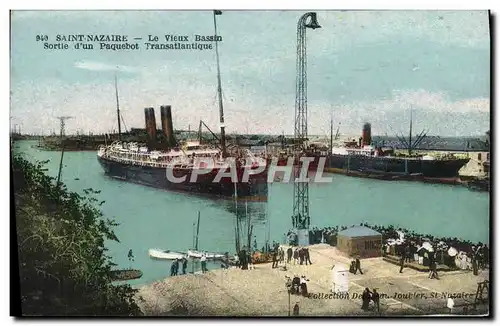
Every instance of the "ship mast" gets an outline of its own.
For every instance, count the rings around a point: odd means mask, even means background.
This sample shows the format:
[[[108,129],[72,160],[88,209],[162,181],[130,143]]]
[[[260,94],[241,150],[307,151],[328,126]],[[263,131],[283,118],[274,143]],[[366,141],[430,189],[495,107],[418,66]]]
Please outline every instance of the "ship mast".
[[[330,154],[334,153],[333,152],[333,116],[331,117],[330,130]]]
[[[408,154],[411,155],[412,149],[412,107],[410,110],[410,124],[409,133],[408,150]]]
[[[119,101],[117,83],[117,77],[115,72],[115,89],[116,99],[117,111],[118,129],[118,134],[119,140],[121,143],[121,125],[120,116]]]
[[[218,90],[217,88],[218,96],[219,108],[220,122],[221,140],[222,156],[227,158],[225,139],[224,113],[223,112],[222,89],[221,84],[220,65],[219,60],[217,32],[216,16],[223,13],[219,10],[214,10],[213,13],[214,24],[215,34],[214,36],[215,40],[215,47],[217,66],[217,74]]]

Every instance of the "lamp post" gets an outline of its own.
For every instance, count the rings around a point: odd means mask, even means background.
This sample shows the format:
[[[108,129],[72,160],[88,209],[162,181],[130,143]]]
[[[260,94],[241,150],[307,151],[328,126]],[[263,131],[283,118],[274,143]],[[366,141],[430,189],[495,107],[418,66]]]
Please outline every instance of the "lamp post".
[[[292,315],[291,314],[291,296],[290,289],[288,289],[288,316]]]
[[[291,291],[292,285],[293,287],[292,280],[287,276],[285,276],[285,286],[287,290],[288,294],[288,316],[291,316]]]

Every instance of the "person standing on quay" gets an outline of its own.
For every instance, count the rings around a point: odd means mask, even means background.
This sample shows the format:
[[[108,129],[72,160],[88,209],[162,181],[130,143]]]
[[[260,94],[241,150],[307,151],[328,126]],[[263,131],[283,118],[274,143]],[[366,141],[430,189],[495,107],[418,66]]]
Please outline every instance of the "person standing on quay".
[[[302,248],[300,248],[298,253],[299,255],[300,265],[303,265],[304,259],[304,249]]]
[[[183,257],[182,262],[182,270],[183,274],[186,274],[187,264],[187,258],[185,257]]]
[[[247,254],[248,268],[249,270],[254,269],[254,266],[253,266],[251,253],[250,252],[248,253]]]
[[[403,271],[405,260],[405,256],[402,254],[400,257],[400,262],[399,260],[400,266],[400,271],[398,272],[403,273]]]
[[[411,251],[410,244],[406,244],[408,245],[405,247],[404,255],[405,253],[405,259],[404,257],[405,262],[406,262],[410,263],[411,261]]]
[[[170,274],[170,276],[175,276],[176,272],[175,267],[176,260],[174,260],[171,265]]]
[[[203,253],[201,259],[200,258],[201,263],[202,273],[206,273],[204,272],[208,271],[206,267],[206,257],[205,253]]]
[[[277,268],[278,266],[278,255],[277,248],[275,247],[272,253],[272,262],[273,260],[272,268]]]
[[[297,301],[293,309],[293,316],[299,316],[299,306]]]
[[[355,269],[354,274],[356,274],[358,270],[360,270],[358,271],[362,274],[360,275],[363,275],[363,273],[361,269],[360,264],[359,256],[357,256],[355,262]]]
[[[380,313],[380,297],[376,289],[373,289],[373,291],[371,295],[373,301],[378,313]]]
[[[310,259],[310,255],[309,250],[308,248],[304,248],[304,253],[306,265],[309,263],[310,266],[312,263]]]
[[[477,256],[478,255],[474,254],[473,253],[472,262],[473,275],[477,276],[478,274],[478,261]]]
[[[287,250],[287,263],[290,264],[292,259],[293,253],[293,251],[291,247],[290,246]]]
[[[364,311],[368,310],[370,301],[371,299],[371,293],[368,288],[365,288],[365,289],[362,295],[362,307],[361,307]]]

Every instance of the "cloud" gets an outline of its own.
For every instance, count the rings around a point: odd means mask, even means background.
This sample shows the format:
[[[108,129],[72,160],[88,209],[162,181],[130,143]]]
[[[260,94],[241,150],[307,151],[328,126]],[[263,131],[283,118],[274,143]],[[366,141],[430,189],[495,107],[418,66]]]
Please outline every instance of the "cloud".
[[[421,89],[416,90],[394,90],[389,98],[373,101],[356,101],[341,103],[332,106],[329,102],[309,102],[309,109],[310,115],[309,124],[323,125],[323,129],[328,130],[324,120],[328,119],[324,113],[322,117],[317,117],[319,112],[333,112],[334,123],[342,123],[341,132],[351,135],[358,134],[363,123],[371,121],[374,133],[393,135],[397,132],[407,131],[410,118],[410,109],[412,109],[414,124],[421,128],[430,129],[432,135],[465,136],[476,134],[483,135],[484,131],[489,129],[490,102],[489,98],[471,98],[454,101],[444,92],[432,92]]]
[[[351,101],[347,99],[342,103],[333,104],[328,101],[308,101],[308,126],[310,135],[328,135],[330,130],[330,119],[333,115],[334,124],[342,123],[340,131],[343,135],[358,135],[363,122],[371,122],[374,134],[393,134],[408,130],[410,107],[414,113],[414,125],[416,129],[429,128],[433,135],[460,135],[483,134],[489,127],[490,102],[488,98],[470,98],[453,101],[446,93],[432,92],[422,89],[412,90],[395,90],[390,97],[374,101]],[[78,131],[108,132],[116,128],[114,86],[108,83],[98,84],[66,84],[56,80],[23,82],[12,86],[12,114],[16,123],[22,123],[26,132],[47,132],[58,127],[57,116],[68,115],[77,117],[67,123],[68,134]],[[172,105],[174,127],[180,129],[195,129],[201,119],[213,130],[218,130],[219,122],[215,82],[194,79],[188,75],[177,75],[172,80],[148,74],[139,76],[135,79],[122,79],[119,84],[120,107],[127,127],[144,127],[143,108],[156,107],[157,120],[159,124],[159,105]],[[249,133],[293,134],[295,103],[286,95],[277,94],[271,99],[261,96],[251,89],[226,87],[224,93],[224,111],[228,133]]]
[[[417,10],[403,10],[367,11],[352,11],[340,12],[336,11],[318,12],[318,20],[323,29],[314,32],[317,36],[311,36],[311,41],[316,42],[318,46],[323,46],[327,49],[334,48],[342,49],[364,43],[380,43],[388,39],[402,37],[417,40],[426,40],[439,43],[465,47],[476,47],[488,48],[490,44],[488,12],[484,10],[455,11]],[[331,33],[335,33],[335,38],[329,37]]]
[[[139,69],[132,67],[120,65],[112,65],[98,62],[88,61],[78,61],[74,63],[74,67],[81,69],[89,70],[94,71],[115,71],[120,72],[135,73],[139,71]]]

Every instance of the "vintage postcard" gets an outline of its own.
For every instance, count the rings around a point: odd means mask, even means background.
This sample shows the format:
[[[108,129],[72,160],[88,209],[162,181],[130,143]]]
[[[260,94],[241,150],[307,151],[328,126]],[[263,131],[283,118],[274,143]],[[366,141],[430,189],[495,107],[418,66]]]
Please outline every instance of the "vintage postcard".
[[[11,224],[17,235],[10,253],[17,255],[18,265],[13,266],[13,316],[201,316],[362,317],[490,315],[490,11],[418,11],[292,10],[252,11],[215,9],[211,10],[154,10],[12,11],[10,48],[12,196],[16,207]]]

